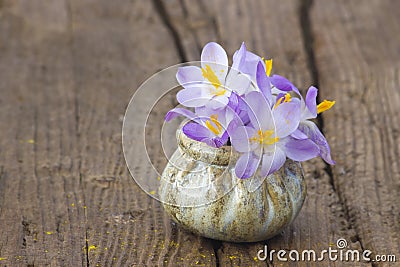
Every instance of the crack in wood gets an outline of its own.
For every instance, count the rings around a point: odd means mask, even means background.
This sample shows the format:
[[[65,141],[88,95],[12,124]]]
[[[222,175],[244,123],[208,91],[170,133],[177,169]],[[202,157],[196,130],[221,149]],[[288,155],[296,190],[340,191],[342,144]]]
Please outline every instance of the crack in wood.
[[[315,57],[314,44],[314,34],[312,28],[312,24],[310,18],[310,12],[313,5],[313,0],[300,0],[299,14],[300,16],[300,23],[302,34],[303,42],[305,53],[307,57],[307,64],[310,71],[313,84],[320,89],[319,74],[318,68]],[[333,173],[332,168],[328,163],[324,162],[325,166],[324,170],[329,178],[329,182],[335,194],[338,196],[339,202],[342,207],[344,211],[345,218],[349,226],[354,229],[355,233],[354,239],[359,242],[361,248],[364,252],[364,247],[357,230],[357,227],[353,227],[351,223],[351,219],[352,219],[345,201],[342,196],[339,192],[335,181]],[[317,118],[317,122],[319,125],[322,134],[324,134],[324,117],[321,113]],[[318,93],[317,98],[317,102],[321,102],[320,96]],[[371,266],[375,266],[373,262]]]
[[[172,39],[174,40],[174,44],[176,48],[178,54],[180,58],[180,62],[187,62],[187,57],[180,37],[178,32],[175,28],[165,7],[163,2],[160,0],[152,0],[155,10],[168,30],[171,35]]]

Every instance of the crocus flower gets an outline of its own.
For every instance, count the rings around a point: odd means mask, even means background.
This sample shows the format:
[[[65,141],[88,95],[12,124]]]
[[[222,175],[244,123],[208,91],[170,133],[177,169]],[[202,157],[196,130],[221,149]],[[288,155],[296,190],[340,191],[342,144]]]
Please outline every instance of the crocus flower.
[[[205,45],[201,55],[201,68],[195,66],[191,66],[179,68],[177,75],[176,75],[178,82],[185,88],[177,93],[177,99],[179,103],[187,107],[200,107],[207,106],[213,109],[219,109],[224,108],[228,103],[232,90],[240,95],[245,93],[250,86],[251,80],[245,75],[235,70],[228,71],[228,58],[224,49],[217,43],[212,42]],[[216,101],[209,101],[212,99]]]
[[[299,126],[298,130],[313,141],[316,145],[317,144],[320,150],[320,155],[327,163],[331,164],[335,164],[334,160],[331,158],[329,145],[326,139],[317,126],[314,122],[309,120],[317,117],[317,114],[321,113],[331,108],[335,103],[335,101],[331,101],[325,100],[318,105],[316,104],[316,100],[318,92],[318,88],[311,86],[307,92],[305,101],[301,98],[301,113]],[[302,138],[301,136],[296,138]]]
[[[254,175],[260,163],[261,165],[259,176],[264,177],[282,167],[287,157],[297,161],[303,161],[314,157],[319,154],[319,149],[313,142],[308,139],[298,140],[290,136],[298,127],[300,120],[300,102],[296,97],[286,102],[281,102],[271,109],[269,104],[260,92],[251,92],[245,97],[249,110],[249,114],[251,125],[245,126],[240,126],[233,130],[230,136],[232,144],[236,151],[243,153],[238,160],[235,169],[236,175],[240,178],[248,178]]]

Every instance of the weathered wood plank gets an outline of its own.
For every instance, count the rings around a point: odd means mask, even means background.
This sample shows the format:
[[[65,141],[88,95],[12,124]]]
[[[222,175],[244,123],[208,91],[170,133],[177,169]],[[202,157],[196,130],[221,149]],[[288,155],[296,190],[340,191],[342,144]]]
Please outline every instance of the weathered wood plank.
[[[1,264],[12,266],[28,266],[51,264],[55,266],[67,265],[72,266],[86,265],[86,255],[81,251],[85,244],[85,233],[86,223],[82,200],[83,194],[80,185],[77,152],[77,137],[75,133],[74,94],[72,90],[72,63],[70,59],[68,17],[65,3],[61,1],[46,3],[42,1],[2,1],[0,12],[0,33],[1,45],[0,52],[1,94],[1,156],[2,174],[0,180],[1,199],[0,226],[1,230],[0,245]]]
[[[304,15],[301,1],[282,1],[278,4],[272,1],[236,1],[166,1],[165,5],[173,24],[181,39],[182,46],[188,60],[199,60],[202,45],[210,41],[216,41],[221,43],[231,55],[238,48],[242,41],[245,41],[249,49],[268,58],[273,56],[275,71],[288,77],[303,90],[314,82],[312,70],[308,65],[309,57],[305,50],[304,43],[310,41],[304,39],[302,25],[299,18]],[[351,248],[360,249],[360,245],[355,237],[355,232],[345,214],[337,194],[331,184],[329,175],[325,170],[325,164],[317,159],[304,164],[308,188],[308,197],[300,214],[293,224],[282,235],[265,242],[270,249],[295,249],[299,250],[312,249],[319,251],[326,249],[339,238],[346,238],[350,244]],[[219,245],[218,256],[219,263],[223,266],[242,266],[265,265],[265,263],[257,261],[256,256],[258,251],[264,247],[264,242],[252,244],[241,244],[223,243]],[[320,264],[317,266],[331,266],[336,264],[325,261],[325,265]],[[271,264],[279,266],[279,261]],[[299,262],[299,266],[305,265]]]
[[[203,239],[192,235],[183,235],[164,215],[159,203],[151,199],[134,184],[124,165],[121,143],[121,120],[130,96],[139,84],[158,69],[180,61],[167,29],[160,21],[151,2],[121,2],[118,6],[109,2],[87,1],[58,2],[51,5],[30,1],[12,2],[3,2],[1,10],[1,39],[8,41],[1,43],[1,64],[2,138],[0,187],[2,198],[0,205],[1,229],[7,229],[1,236],[0,250],[1,264],[72,266],[87,265],[169,265],[174,266],[174,262],[194,262],[215,263],[212,246]]]
[[[214,262],[212,247],[203,240],[193,235],[184,235],[165,216],[159,202],[152,200],[134,184],[126,168],[122,153],[121,140],[121,119],[132,92],[148,77],[160,69],[178,63],[180,59],[168,29],[161,20],[151,2],[147,1],[137,1],[133,2],[121,1],[117,4],[109,1],[71,1],[73,50],[75,62],[74,71],[78,97],[79,119],[78,129],[80,136],[81,173],[87,205],[88,233],[88,248],[93,247],[89,254],[89,264],[104,266],[116,265],[123,266],[129,265],[144,266],[165,265],[173,266],[177,262]],[[156,158],[162,155],[161,147],[154,143],[150,157]],[[164,115],[160,113],[154,119],[161,121]]]
[[[333,143],[334,151],[338,164],[333,169],[333,179],[336,190],[356,231],[357,237],[365,249],[369,249],[378,254],[400,254],[400,215],[398,206],[400,202],[399,141],[399,116],[400,108],[399,83],[400,33],[398,12],[400,5],[399,1],[369,1],[367,6],[363,1],[315,1],[311,16],[315,39],[314,50],[321,87],[328,89],[322,92],[323,98],[332,98],[337,101],[334,111],[324,114],[324,127],[328,137]],[[338,14],[334,19],[330,14]]]

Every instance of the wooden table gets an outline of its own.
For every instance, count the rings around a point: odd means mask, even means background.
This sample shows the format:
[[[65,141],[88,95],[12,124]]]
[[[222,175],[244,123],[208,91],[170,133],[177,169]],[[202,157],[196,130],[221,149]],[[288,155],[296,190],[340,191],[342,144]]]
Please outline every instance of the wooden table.
[[[0,0],[0,266],[208,266],[284,266],[290,264],[276,260],[264,262],[257,260],[257,252],[267,244],[269,249],[314,249],[318,251],[334,246],[338,238],[346,238],[349,249],[370,250],[375,254],[397,254],[397,262],[386,266],[400,266],[400,44],[400,0],[351,0],[212,1],[166,0],[141,1],[77,0],[66,1]],[[308,197],[300,214],[293,224],[279,236],[264,242],[245,244],[219,242],[195,236],[179,228],[163,213],[160,203],[147,196],[133,181],[125,164],[121,143],[122,117],[130,98],[137,87],[151,75],[164,67],[190,60],[199,60],[201,48],[208,41],[217,41],[225,47],[230,55],[245,41],[249,49],[264,56],[274,58],[274,71],[288,77],[304,91],[312,83],[320,88],[321,99],[335,99],[336,106],[324,114],[319,122],[332,147],[332,154],[338,165],[331,168],[317,158],[304,164],[308,189]],[[342,266],[346,263],[325,261],[314,266]],[[385,266],[375,263],[348,263],[347,266]],[[314,263],[292,262],[292,266],[308,266]]]

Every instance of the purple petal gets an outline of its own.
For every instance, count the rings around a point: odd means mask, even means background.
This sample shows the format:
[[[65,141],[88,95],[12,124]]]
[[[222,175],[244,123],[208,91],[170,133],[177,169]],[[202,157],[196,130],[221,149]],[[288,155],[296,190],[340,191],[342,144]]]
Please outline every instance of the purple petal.
[[[176,77],[180,85],[181,85],[186,88],[190,87],[190,85],[197,84],[203,81],[204,81],[204,76],[203,78],[201,70],[199,67],[191,66],[186,66],[184,67],[180,67],[177,72]]]
[[[233,70],[232,72],[232,69],[227,78],[226,86],[226,90],[227,89],[236,93],[239,95],[241,95],[245,94],[250,86],[251,82],[250,78],[246,75],[245,74],[237,73]]]
[[[233,56],[233,60],[232,69],[237,70],[239,70],[240,66],[242,66],[243,65],[245,61],[246,51],[246,47],[244,42],[242,42],[242,44],[239,50],[236,51]]]
[[[300,100],[294,97],[290,102],[286,102],[279,105],[275,108],[273,108],[272,112],[275,124],[276,129],[276,133],[279,138],[283,138],[293,133],[298,127],[300,120]]]
[[[318,147],[314,142],[309,139],[298,140],[289,137],[287,141],[286,139],[285,146],[285,150],[287,157],[295,161],[299,161],[299,162],[308,160],[318,156],[318,155],[320,151]]]
[[[197,122],[201,122],[201,118],[191,111],[183,108],[174,108],[167,113],[165,117],[165,121],[170,121],[175,118],[179,116],[183,116],[193,121]]]
[[[257,169],[260,162],[260,158],[257,157],[254,153],[250,152],[246,153],[241,156],[240,157],[236,163],[235,168],[235,173],[238,178],[245,179],[250,177],[254,175],[254,174]]]
[[[221,109],[227,106],[229,101],[228,97],[224,95],[220,95],[222,96],[216,96],[209,100],[206,105],[207,108],[215,110],[220,109]]]
[[[296,129],[290,136],[296,139],[301,140],[306,139],[309,137],[303,133],[303,132],[298,129]]]
[[[230,138],[232,145],[235,149],[236,151],[241,152],[248,152],[253,150],[257,148],[258,144],[250,141],[249,139],[255,135],[256,131],[255,129],[247,126],[240,126],[230,132]]]
[[[202,51],[201,58],[201,64],[202,68],[206,68],[206,65],[209,65],[214,72],[217,76],[222,84],[223,84],[228,71],[228,58],[226,53],[224,49],[218,44],[214,42],[210,42],[205,45]]]
[[[187,107],[199,107],[203,106],[208,103],[209,100],[210,102],[210,97],[204,96],[203,90],[205,90],[203,88],[199,87],[191,87],[193,88],[185,89],[181,90],[178,92],[176,97],[179,103]]]
[[[213,137],[213,135],[210,131],[210,130],[203,126],[197,123],[186,123],[182,129],[182,130],[186,135],[187,136],[192,139],[198,141],[204,141],[205,139],[209,139]]]
[[[229,137],[227,133],[228,132],[225,132],[222,137],[218,137],[218,136],[210,138],[207,138],[202,141],[206,143],[206,144],[212,147],[219,148],[223,146],[227,143]]]
[[[272,96],[270,82],[269,78],[266,74],[265,69],[261,61],[260,60],[257,66],[256,78],[257,84],[260,90],[266,99],[269,104],[270,106],[272,102]]]
[[[265,176],[269,175],[273,173],[282,167],[286,160],[286,156],[284,151],[280,148],[277,146],[275,147],[275,151],[276,152],[272,153],[263,154],[262,161],[262,166],[260,172],[260,176]]]
[[[248,106],[248,114],[252,125],[257,129],[269,130],[274,128],[274,123],[271,111],[270,112],[270,107],[263,95],[259,92],[253,91],[249,93],[243,98],[245,102]]]
[[[317,109],[316,98],[318,93],[318,89],[316,87],[312,86],[308,89],[306,96],[305,103],[307,108],[311,114],[310,114],[314,119],[317,115]]]
[[[320,153],[321,158],[329,164],[333,165],[336,163],[335,162],[331,157],[330,151],[330,147],[326,139],[322,133],[321,133],[316,124],[310,121],[305,121],[307,122],[301,122],[299,126],[299,130],[300,130],[305,134],[319,147]]]
[[[255,81],[256,71],[257,65],[261,58],[253,53],[250,52],[246,50],[246,46],[243,42],[240,48],[240,49],[235,52],[233,58],[233,63],[232,68],[250,76],[251,80]]]
[[[278,89],[282,91],[287,91],[287,92],[291,91],[295,91],[296,93],[300,95],[300,93],[299,91],[289,80],[282,76],[274,74],[271,78],[270,76],[271,82],[277,89]]]

